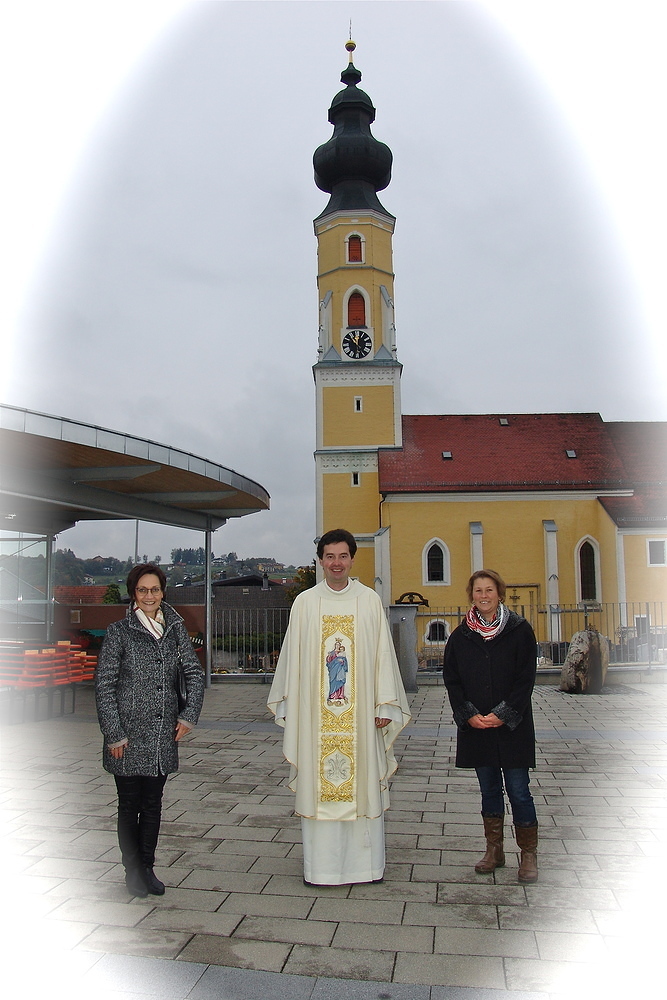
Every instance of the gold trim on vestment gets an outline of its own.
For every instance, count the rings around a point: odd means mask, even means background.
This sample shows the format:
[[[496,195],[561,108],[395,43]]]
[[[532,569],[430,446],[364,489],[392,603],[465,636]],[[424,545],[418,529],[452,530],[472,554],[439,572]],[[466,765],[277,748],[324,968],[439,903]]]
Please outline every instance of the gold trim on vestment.
[[[321,620],[320,676],[320,743],[319,766],[319,800],[323,802],[354,802],[356,794],[356,667],[355,624],[354,615],[324,615]],[[345,693],[344,699],[336,703],[329,701],[329,671],[327,665],[327,649],[337,640],[343,645],[348,666],[344,687]]]
[[[353,737],[340,734],[322,738],[320,760],[320,800],[330,802],[349,802],[354,800],[355,769]]]

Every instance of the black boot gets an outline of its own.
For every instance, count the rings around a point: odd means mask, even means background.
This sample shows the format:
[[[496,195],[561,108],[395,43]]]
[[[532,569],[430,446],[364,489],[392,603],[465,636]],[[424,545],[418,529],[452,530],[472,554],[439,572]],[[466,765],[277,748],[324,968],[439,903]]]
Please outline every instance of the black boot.
[[[155,895],[163,895],[165,892],[165,885],[156,876],[152,867],[145,867],[142,872],[142,876],[146,886],[148,893]]]
[[[166,892],[164,883],[157,878],[153,870],[161,818],[162,795],[166,777],[159,776],[156,778],[144,779],[141,812],[139,818],[138,843],[142,867],[142,874],[149,893],[155,895],[162,895]]]
[[[140,898],[146,898],[148,894],[148,889],[142,873],[138,868],[126,868],[125,882],[128,891],[132,896]]]
[[[133,776],[115,776],[118,794],[117,832],[123,865],[125,869],[125,883],[131,895],[140,898],[144,898],[149,894],[143,876],[143,865],[139,849],[139,812],[141,800],[141,778]]]

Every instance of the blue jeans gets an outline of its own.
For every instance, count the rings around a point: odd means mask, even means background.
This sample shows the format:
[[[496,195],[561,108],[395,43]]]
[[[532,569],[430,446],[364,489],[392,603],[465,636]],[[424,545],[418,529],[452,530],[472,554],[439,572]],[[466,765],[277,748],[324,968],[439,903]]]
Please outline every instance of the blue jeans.
[[[503,780],[511,806],[515,826],[533,826],[538,822],[532,796],[529,790],[529,768],[502,768],[498,766],[475,767],[482,796],[482,815],[499,817],[504,815]]]

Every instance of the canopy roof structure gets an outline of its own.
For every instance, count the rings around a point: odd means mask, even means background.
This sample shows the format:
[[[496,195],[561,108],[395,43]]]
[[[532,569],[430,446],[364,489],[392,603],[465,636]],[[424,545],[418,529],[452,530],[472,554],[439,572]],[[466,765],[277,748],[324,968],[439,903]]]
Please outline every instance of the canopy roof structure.
[[[212,532],[228,520],[270,508],[270,496],[261,485],[225,467],[167,445],[85,423],[0,404],[0,456],[3,474],[0,483],[0,526],[6,530],[52,535],[71,527],[79,520],[134,519]]]

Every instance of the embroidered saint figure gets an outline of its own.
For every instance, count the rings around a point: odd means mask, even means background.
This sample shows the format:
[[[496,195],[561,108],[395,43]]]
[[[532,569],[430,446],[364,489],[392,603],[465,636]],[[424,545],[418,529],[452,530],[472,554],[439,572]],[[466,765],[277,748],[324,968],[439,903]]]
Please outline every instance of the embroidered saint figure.
[[[347,703],[344,690],[348,669],[348,662],[344,646],[340,639],[336,639],[333,649],[326,654],[326,663],[329,679],[329,692],[327,704],[332,705],[342,705]]]

